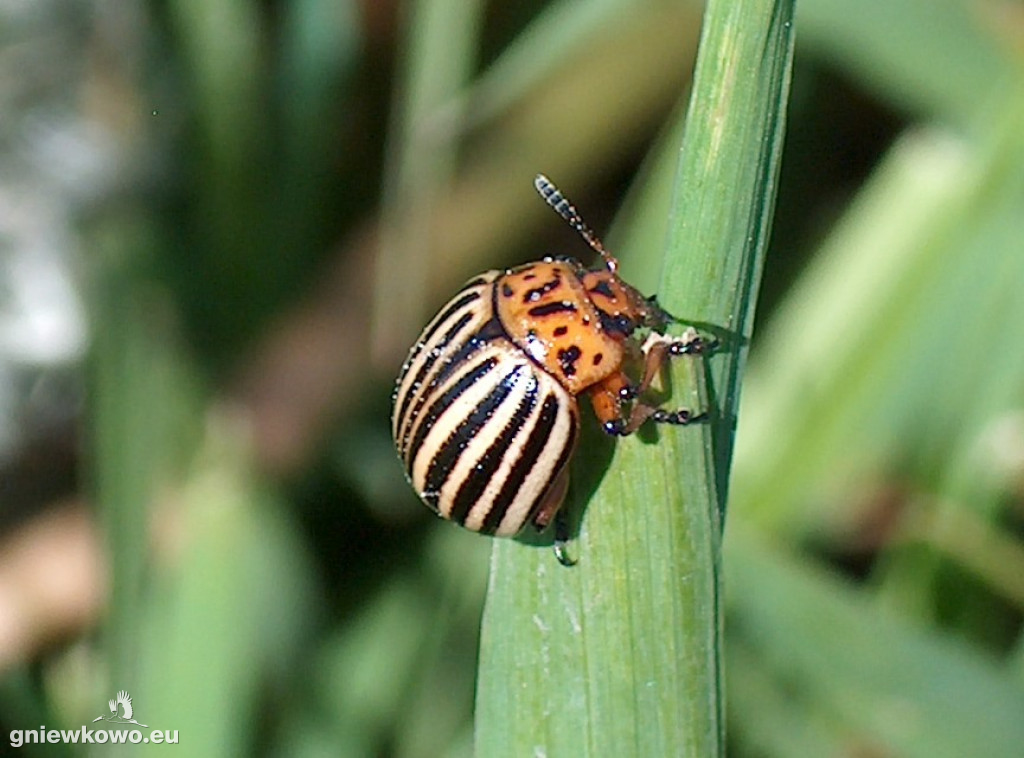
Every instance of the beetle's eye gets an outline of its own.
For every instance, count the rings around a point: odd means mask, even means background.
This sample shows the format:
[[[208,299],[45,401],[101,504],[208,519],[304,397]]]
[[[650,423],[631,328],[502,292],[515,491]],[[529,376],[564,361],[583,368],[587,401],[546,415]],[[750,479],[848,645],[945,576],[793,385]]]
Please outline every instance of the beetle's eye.
[[[636,325],[631,318],[623,314],[610,315],[603,311],[599,311],[602,328],[607,332],[628,337],[635,330]]]

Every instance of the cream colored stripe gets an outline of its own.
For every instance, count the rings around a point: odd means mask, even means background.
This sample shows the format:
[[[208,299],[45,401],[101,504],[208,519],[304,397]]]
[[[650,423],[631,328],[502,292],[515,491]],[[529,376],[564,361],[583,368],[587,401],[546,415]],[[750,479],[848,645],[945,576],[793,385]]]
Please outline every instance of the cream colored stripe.
[[[534,367],[525,360],[520,363],[507,359],[495,369],[495,373],[500,373],[502,380],[518,368],[523,367],[527,369],[491,418],[473,439],[460,456],[446,483],[442,488],[439,504],[439,511],[446,517],[450,516],[455,497],[464,481],[473,474],[474,470],[480,459],[495,440],[510,423],[516,423],[513,417],[531,384],[529,371]],[[469,512],[465,527],[475,529],[469,520],[477,509],[475,505]]]
[[[414,389],[411,382],[449,328],[468,312],[476,311],[476,318],[471,319],[467,325],[449,344],[461,343],[467,330],[474,332],[483,323],[490,318],[492,310],[490,294],[490,283],[461,290],[443,306],[427,326],[422,330],[408,356],[400,374],[399,382],[393,405],[393,414],[401,407],[407,394]],[[452,303],[475,290],[480,297],[458,310],[442,323],[438,323],[438,319]],[[408,426],[408,419],[400,419],[396,417],[392,419],[393,438],[397,441],[401,439],[399,435],[400,426]],[[438,371],[440,360],[435,363],[430,373],[432,375]],[[420,391],[429,385],[429,376],[424,378]],[[414,407],[414,397],[408,408]],[[429,334],[429,342],[424,341]]]
[[[556,474],[554,470],[571,434],[573,419],[570,402],[575,405],[575,399],[558,386],[559,392],[552,392],[559,399],[555,422],[546,445],[525,480],[517,495],[510,505],[496,532],[496,536],[512,536],[518,533],[522,528],[531,508],[552,484]],[[552,385],[556,382],[551,378]]]
[[[482,313],[478,307],[479,303],[475,302],[455,313],[434,338],[431,342],[424,344],[410,366],[403,380],[400,395],[396,398],[395,409],[400,408],[406,394],[411,394],[404,419],[394,419],[395,429],[393,433],[396,444],[412,437],[419,420],[418,416],[429,403],[430,397],[417,410],[417,406],[428,392],[432,395],[438,394],[439,388],[432,388],[431,384],[440,371],[444,369],[448,358],[463,347],[487,319],[488,310]],[[477,311],[474,317],[438,352],[437,345],[448,328],[468,311]],[[411,387],[412,381],[424,363],[436,353],[436,359],[433,365],[418,387]]]
[[[538,382],[537,401],[528,417],[524,420],[518,434],[512,440],[499,466],[483,491],[480,498],[468,514],[465,523],[466,528],[478,531],[482,528],[484,521],[494,506],[494,502],[503,489],[504,485],[517,461],[522,457],[524,447],[537,424],[541,411],[543,400],[550,388],[551,380],[547,375],[538,370],[534,375]]]
[[[487,373],[454,399],[450,405],[444,409],[427,432],[419,449],[411,452],[415,455],[412,471],[412,483],[418,493],[424,494],[425,478],[431,461],[439,446],[453,433],[456,428],[495,388],[503,375],[500,370],[495,369]],[[483,360],[487,358],[486,351],[481,351],[473,361],[466,364],[467,371],[458,372],[460,377],[477,366]],[[453,381],[458,381],[458,375]]]

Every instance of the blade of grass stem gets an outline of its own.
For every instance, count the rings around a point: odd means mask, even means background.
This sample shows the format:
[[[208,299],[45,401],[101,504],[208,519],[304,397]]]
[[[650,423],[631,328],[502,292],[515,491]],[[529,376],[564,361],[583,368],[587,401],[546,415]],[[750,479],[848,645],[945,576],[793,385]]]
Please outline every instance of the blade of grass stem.
[[[792,2],[710,2],[707,9],[682,157],[676,175],[672,218],[661,292],[665,306],[678,314],[720,326],[725,354],[712,360],[710,378],[717,393],[706,395],[698,362],[682,360],[673,372],[674,402],[694,407],[719,398],[711,428],[660,430],[657,446],[646,433],[612,448],[589,424],[573,467],[573,486],[567,506],[576,517],[586,505],[577,545],[581,563],[572,570],[561,569],[548,552],[520,542],[495,542],[484,622],[477,701],[477,755],[722,755],[724,750],[719,656],[720,634],[718,572],[722,486],[712,471],[727,472],[735,407],[773,203],[792,53]],[[711,444],[712,428],[723,442]]]

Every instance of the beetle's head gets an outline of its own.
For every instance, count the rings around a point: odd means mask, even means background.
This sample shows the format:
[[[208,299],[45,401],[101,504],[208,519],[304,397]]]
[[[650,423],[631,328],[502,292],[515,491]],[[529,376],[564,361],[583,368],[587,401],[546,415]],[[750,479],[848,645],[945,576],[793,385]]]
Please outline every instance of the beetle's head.
[[[628,337],[638,327],[661,328],[672,319],[659,305],[654,298],[647,298],[636,289],[624,281],[612,270],[608,267],[595,270],[585,271],[580,279],[588,295],[601,314],[602,323],[606,331]]]

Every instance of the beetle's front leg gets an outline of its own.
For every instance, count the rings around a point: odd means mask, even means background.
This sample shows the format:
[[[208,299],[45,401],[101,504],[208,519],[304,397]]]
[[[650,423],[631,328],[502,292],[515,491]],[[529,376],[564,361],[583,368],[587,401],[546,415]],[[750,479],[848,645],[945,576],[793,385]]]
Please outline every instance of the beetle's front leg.
[[[717,341],[705,341],[692,326],[686,330],[680,337],[674,337],[653,332],[648,336],[641,347],[641,351],[644,357],[644,375],[636,391],[638,395],[647,390],[662,368],[671,357],[686,355],[702,355],[714,349],[717,345]]]
[[[606,433],[616,436],[626,436],[633,433],[648,419],[656,423],[683,425],[706,419],[706,413],[694,414],[687,409],[666,410],[649,404],[640,399],[641,394],[646,391],[667,361],[672,357],[680,355],[699,355],[714,347],[713,343],[706,343],[692,327],[678,338],[652,333],[644,343],[641,349],[644,359],[644,373],[641,382],[634,386],[622,372],[612,375],[589,389],[593,407]],[[623,412],[623,404],[632,401],[632,406],[627,417]]]
[[[589,388],[589,394],[594,412],[606,433],[616,436],[624,436],[633,432],[635,427],[627,428],[630,424],[623,418],[622,409],[623,402],[633,400],[637,394],[636,388],[624,373],[619,372],[608,377]]]
[[[706,341],[691,326],[679,338],[652,332],[645,341],[641,348],[644,358],[644,376],[636,390],[637,394],[647,390],[670,358],[685,355],[697,356],[706,354],[717,346],[717,340]],[[686,408],[670,411],[659,408],[650,408],[644,418],[650,418],[656,423],[664,423],[682,425],[707,418],[707,413],[693,414]]]
[[[606,433],[615,436],[627,436],[634,433],[648,418],[660,423],[686,424],[692,419],[687,411],[668,412],[637,399],[640,389],[631,383],[626,375],[621,372],[610,376],[589,389],[590,398],[594,411]],[[623,404],[632,401],[632,405],[627,416],[623,411]]]

